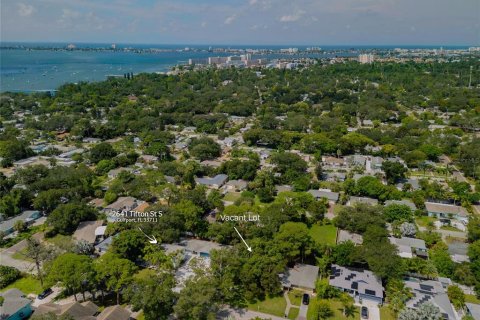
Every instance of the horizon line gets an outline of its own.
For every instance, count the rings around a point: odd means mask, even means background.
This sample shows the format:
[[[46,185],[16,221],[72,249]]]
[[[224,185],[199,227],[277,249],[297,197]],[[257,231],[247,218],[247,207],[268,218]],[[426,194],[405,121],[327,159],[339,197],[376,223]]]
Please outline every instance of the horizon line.
[[[443,47],[441,46],[454,47],[473,47],[480,46],[480,44],[441,44],[437,43],[431,44],[385,44],[340,44],[342,43],[334,44],[315,44],[311,43],[307,44],[293,43],[271,44],[256,44],[252,43],[248,44],[244,43],[235,44],[231,43],[162,43],[134,42],[115,42],[79,41],[64,41],[60,40],[56,41],[38,40],[0,40],[0,44],[9,42],[14,43],[40,43],[63,44],[67,43],[70,44],[100,44],[133,45],[164,45],[175,46],[173,45],[182,46],[267,46],[315,46],[317,47],[326,46],[359,47],[369,47],[396,46],[400,47],[404,46],[413,47],[432,47],[436,46]]]

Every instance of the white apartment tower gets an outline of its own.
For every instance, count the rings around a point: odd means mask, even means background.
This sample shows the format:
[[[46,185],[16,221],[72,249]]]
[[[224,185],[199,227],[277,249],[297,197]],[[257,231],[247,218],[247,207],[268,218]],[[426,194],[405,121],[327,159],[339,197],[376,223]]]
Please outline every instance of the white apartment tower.
[[[358,58],[359,62],[363,64],[372,63],[374,62],[374,55],[372,54],[360,54]]]

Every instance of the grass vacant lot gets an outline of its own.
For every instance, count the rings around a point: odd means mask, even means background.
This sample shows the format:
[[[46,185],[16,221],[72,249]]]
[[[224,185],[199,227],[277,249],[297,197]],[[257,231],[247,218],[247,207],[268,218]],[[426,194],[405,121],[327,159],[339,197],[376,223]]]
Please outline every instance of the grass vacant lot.
[[[381,306],[383,307],[380,307],[380,320],[394,320],[396,319],[389,308],[385,306]]]
[[[12,254],[11,256],[13,259],[22,260],[30,262],[34,262],[34,260],[30,258],[29,258],[25,255],[27,250],[25,248]]]
[[[241,196],[241,194],[237,192],[229,192],[224,196],[223,200],[233,202],[240,198]]]
[[[347,320],[343,313],[343,305],[340,301],[336,300],[320,300],[312,299],[309,306],[307,314],[307,319],[309,320],[316,319],[315,315],[314,313],[316,309],[316,305],[320,301],[326,301],[328,302],[333,313],[333,315],[329,318],[327,319],[343,320]],[[356,306],[356,312],[354,317],[353,318],[347,318],[349,319],[360,319],[360,308]]]
[[[28,275],[30,276],[23,277],[19,279],[3,289],[1,291],[5,291],[9,289],[14,288],[21,290],[25,295],[32,293],[37,295],[43,291],[43,289],[41,285],[39,280],[38,280],[32,276]]]
[[[303,294],[303,292],[299,290],[295,290],[295,289],[289,292],[288,293],[289,298],[292,305],[300,306]]]
[[[281,296],[271,297],[266,297],[266,299],[262,301],[258,301],[255,303],[247,305],[249,310],[261,312],[277,316],[284,317],[285,309],[287,304],[285,299],[282,294]]]
[[[337,229],[335,226],[331,225],[316,225],[316,224],[311,227],[309,231],[310,235],[314,240],[317,244],[325,244],[334,245],[336,241],[336,233]]]

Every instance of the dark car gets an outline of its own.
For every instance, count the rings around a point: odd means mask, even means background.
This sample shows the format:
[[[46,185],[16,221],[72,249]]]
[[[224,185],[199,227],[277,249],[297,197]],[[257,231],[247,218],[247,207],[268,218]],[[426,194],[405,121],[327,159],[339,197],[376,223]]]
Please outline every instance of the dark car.
[[[302,298],[302,302],[304,305],[308,305],[309,303],[309,299],[310,301],[309,295],[306,293],[304,293]]]
[[[368,319],[368,308],[364,306],[362,306],[361,311],[361,315],[362,319]]]
[[[45,290],[38,295],[38,299],[42,300],[43,299],[47,297],[48,296],[53,293],[53,290],[50,288],[49,288]]]

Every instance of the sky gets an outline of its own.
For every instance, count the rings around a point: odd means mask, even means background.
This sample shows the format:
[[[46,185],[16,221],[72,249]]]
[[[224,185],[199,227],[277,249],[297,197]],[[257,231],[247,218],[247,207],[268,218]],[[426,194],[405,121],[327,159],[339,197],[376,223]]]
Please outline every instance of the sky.
[[[480,0],[204,0],[0,0],[0,41],[128,43],[161,44],[223,44],[282,45],[286,44],[311,45],[480,45]]]

